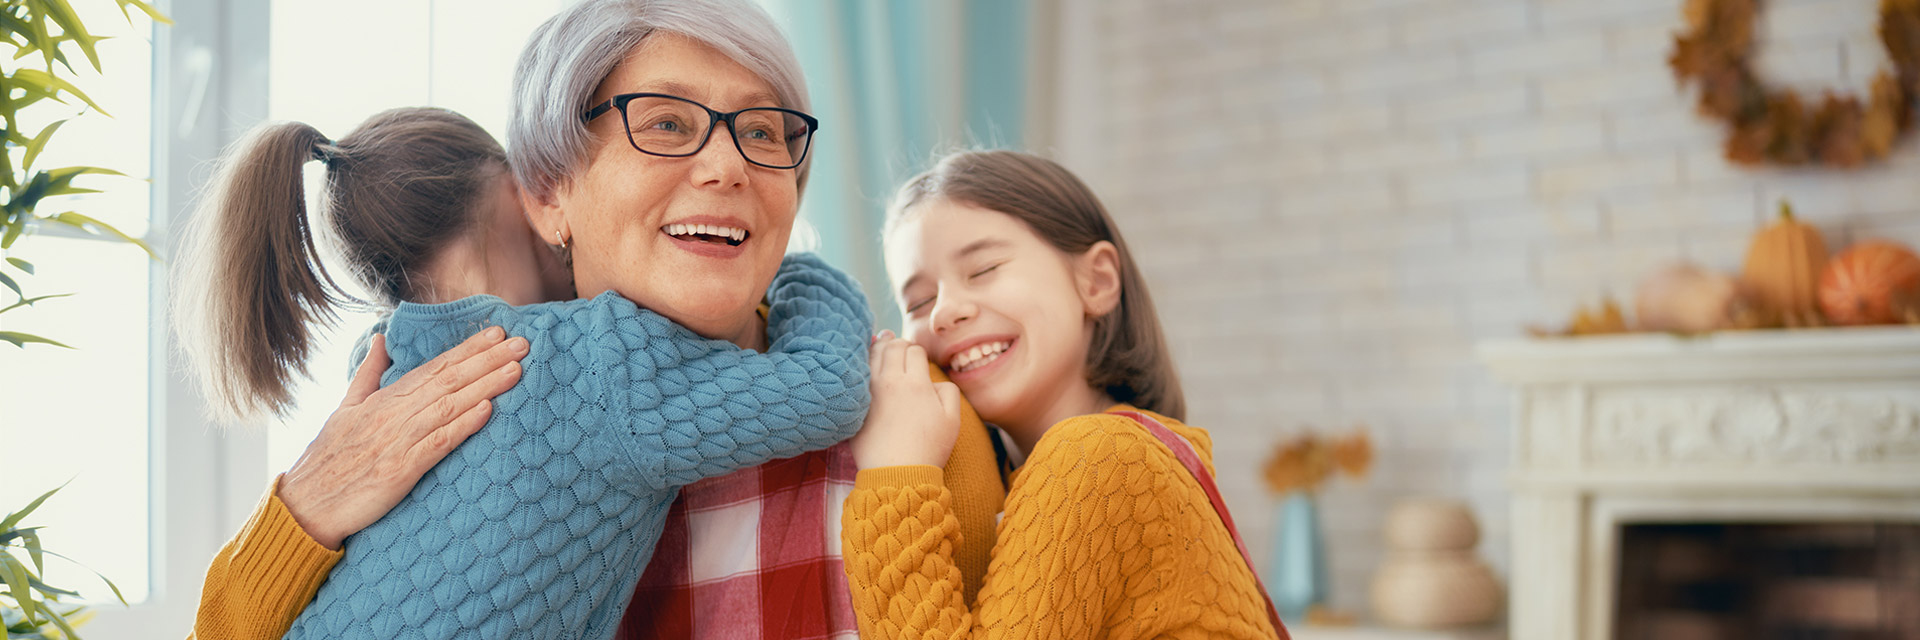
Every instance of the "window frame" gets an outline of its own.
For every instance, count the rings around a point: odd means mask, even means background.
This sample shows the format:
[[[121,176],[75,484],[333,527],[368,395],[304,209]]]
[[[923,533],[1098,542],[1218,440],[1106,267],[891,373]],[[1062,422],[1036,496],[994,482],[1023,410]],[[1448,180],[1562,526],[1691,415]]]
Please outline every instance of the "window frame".
[[[171,330],[167,263],[149,264],[148,428],[149,432],[149,598],[128,608],[114,603],[93,606],[97,616],[83,629],[87,636],[116,637],[182,634],[191,631],[209,561],[245,521],[264,493],[266,435],[262,424],[221,427],[211,419],[206,404],[181,365]],[[172,232],[191,218],[193,202],[220,152],[267,112],[269,3],[240,0],[185,2],[162,0],[153,4],[175,22],[156,26],[153,35],[151,223],[144,239],[168,260],[176,244]]]

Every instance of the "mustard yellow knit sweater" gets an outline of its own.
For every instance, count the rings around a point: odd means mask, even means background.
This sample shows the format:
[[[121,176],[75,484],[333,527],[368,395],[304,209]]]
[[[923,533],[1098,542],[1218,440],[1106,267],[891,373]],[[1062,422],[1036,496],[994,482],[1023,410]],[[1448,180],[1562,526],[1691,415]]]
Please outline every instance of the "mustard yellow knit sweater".
[[[1012,480],[984,585],[970,607],[955,558],[963,536],[941,469],[927,465],[862,470],[843,516],[843,548],[862,635],[871,638],[1277,638],[1256,581],[1202,489],[1164,445],[1130,419],[1103,414],[1074,417],[1050,428]],[[1206,432],[1156,414],[1163,423],[1193,444],[1208,469],[1212,469],[1211,442]]]
[[[344,553],[329,550],[312,539],[291,516],[277,496],[277,477],[249,521],[220,551],[209,567],[193,631],[188,638],[200,640],[262,640],[282,638]],[[966,599],[979,590],[993,544],[994,520],[1006,496],[988,431],[970,405],[963,405],[963,427],[944,474],[944,485],[956,488],[951,503],[965,541],[958,544],[953,559],[964,577]],[[935,381],[948,380],[938,368],[930,368]]]

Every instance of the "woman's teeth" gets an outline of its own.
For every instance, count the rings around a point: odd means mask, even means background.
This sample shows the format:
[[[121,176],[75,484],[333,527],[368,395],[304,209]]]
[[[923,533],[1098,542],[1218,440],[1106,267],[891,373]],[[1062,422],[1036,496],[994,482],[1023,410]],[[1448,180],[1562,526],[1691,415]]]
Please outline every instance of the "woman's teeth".
[[[954,372],[962,372],[983,366],[996,360],[998,356],[1010,347],[1010,342],[1001,341],[978,345],[955,356],[950,361],[948,369]]]
[[[666,233],[672,236],[711,242],[725,242],[732,245],[739,245],[747,236],[747,232],[742,229],[724,226],[699,224],[669,224],[662,228]]]

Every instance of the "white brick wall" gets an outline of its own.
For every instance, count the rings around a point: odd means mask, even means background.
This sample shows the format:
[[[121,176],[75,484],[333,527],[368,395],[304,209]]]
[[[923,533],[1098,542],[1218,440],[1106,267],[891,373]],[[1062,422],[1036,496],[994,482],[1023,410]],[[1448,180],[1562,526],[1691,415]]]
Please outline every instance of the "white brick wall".
[[[1470,353],[1476,340],[1519,335],[1526,323],[1562,323],[1574,305],[1608,292],[1627,300],[1637,279],[1666,261],[1686,257],[1720,269],[1738,269],[1748,236],[1784,196],[1836,243],[1878,235],[1920,245],[1920,140],[1909,139],[1888,164],[1852,173],[1738,169],[1720,159],[1718,126],[1697,118],[1663,62],[1680,19],[1678,0],[1061,0],[1067,59],[1095,61],[1058,71],[1072,81],[1056,97],[1055,155],[1096,186],[1133,242],[1175,346],[1196,424],[1214,430],[1223,489],[1264,568],[1272,511],[1256,472],[1274,442],[1304,426],[1370,425],[1381,450],[1375,474],[1362,485],[1338,481],[1322,498],[1339,607],[1364,610],[1367,583],[1380,558],[1380,524],[1393,499],[1426,493],[1461,497],[1475,505],[1486,533],[1483,553],[1505,570],[1508,395],[1478,368]],[[1875,3],[1861,0],[1772,0],[1760,31],[1771,39],[1759,56],[1763,71],[1796,88],[1861,90],[1885,59],[1872,32]]]

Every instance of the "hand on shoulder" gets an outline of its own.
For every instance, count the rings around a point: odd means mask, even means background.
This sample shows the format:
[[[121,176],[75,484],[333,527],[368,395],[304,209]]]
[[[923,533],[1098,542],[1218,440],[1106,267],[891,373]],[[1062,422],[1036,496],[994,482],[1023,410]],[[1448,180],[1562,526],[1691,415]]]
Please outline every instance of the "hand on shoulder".
[[[278,496],[296,522],[316,541],[330,549],[338,550],[344,538],[366,527],[390,511],[434,465],[483,426],[491,414],[491,399],[518,383],[521,372],[519,360],[529,352],[526,338],[511,337],[497,327],[486,329],[409,373],[387,388],[378,387],[381,375],[390,363],[383,336],[376,335],[345,400],[279,483]]]

